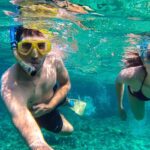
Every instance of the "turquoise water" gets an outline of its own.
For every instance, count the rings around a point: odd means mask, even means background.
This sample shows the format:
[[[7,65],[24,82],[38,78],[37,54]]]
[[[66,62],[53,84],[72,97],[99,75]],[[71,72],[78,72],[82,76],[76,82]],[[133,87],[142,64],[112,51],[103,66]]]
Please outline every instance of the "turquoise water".
[[[117,112],[117,106],[114,81],[119,71],[123,65],[121,60],[123,52],[129,47],[135,47],[135,44],[131,42],[130,34],[140,34],[144,32],[150,32],[150,4],[149,0],[113,0],[109,1],[103,0],[72,0],[72,2],[90,6],[96,14],[78,15],[78,18],[87,29],[83,29],[70,21],[61,19],[46,19],[47,27],[54,32],[59,40],[59,45],[66,54],[65,63],[70,75],[72,86],[69,96],[73,98],[80,98],[87,102],[87,109],[84,116],[80,117],[75,114],[71,111],[62,109],[62,111],[70,122],[72,123],[75,129],[74,133],[70,136],[66,136],[66,137],[50,133],[43,130],[45,138],[52,147],[57,150],[135,150],[148,150],[150,146],[149,142],[150,134],[149,130],[150,126],[149,116],[150,112],[148,103],[147,102],[145,118],[141,121],[135,121],[128,106],[126,95],[125,96],[125,107],[128,112],[128,118],[126,122],[120,121]],[[1,74],[10,66],[15,62],[12,56],[9,44],[9,27],[17,23],[12,18],[4,15],[2,10],[14,10],[14,7],[6,0],[0,0],[0,30],[1,40],[0,47],[1,51],[0,58]],[[0,123],[0,150],[21,150],[19,149],[28,150],[28,148],[12,124],[9,116],[4,105],[1,101],[0,104],[1,108],[0,115],[1,122]]]

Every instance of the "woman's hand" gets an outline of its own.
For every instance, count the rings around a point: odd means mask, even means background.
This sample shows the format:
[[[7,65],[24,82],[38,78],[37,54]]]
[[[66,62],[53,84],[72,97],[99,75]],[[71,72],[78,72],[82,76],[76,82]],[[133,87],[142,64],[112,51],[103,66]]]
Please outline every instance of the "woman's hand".
[[[119,108],[119,113],[121,120],[125,121],[127,119],[127,115],[125,110],[123,109],[125,108]]]
[[[52,111],[54,109],[52,108],[47,104],[43,103],[35,105],[32,107],[33,113],[33,114],[35,117],[39,117],[47,113]]]

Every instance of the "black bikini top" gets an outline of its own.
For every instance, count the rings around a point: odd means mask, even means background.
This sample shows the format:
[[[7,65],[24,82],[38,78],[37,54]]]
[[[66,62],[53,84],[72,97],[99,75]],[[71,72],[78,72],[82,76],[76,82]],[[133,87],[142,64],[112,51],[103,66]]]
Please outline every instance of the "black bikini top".
[[[139,100],[146,101],[150,100],[150,98],[146,97],[142,92],[142,88],[146,77],[147,75],[147,74],[146,72],[143,80],[139,91],[131,91],[130,86],[128,86],[128,89],[131,95],[139,99]]]

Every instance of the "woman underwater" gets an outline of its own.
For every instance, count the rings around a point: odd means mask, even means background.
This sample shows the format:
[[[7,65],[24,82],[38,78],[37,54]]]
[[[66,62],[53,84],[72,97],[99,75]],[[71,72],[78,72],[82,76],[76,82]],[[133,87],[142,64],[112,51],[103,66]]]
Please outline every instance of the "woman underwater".
[[[134,116],[137,120],[139,120],[143,119],[145,110],[145,101],[146,101],[150,100],[150,34],[146,34],[148,35],[144,35],[140,43],[141,44],[137,46],[137,50],[135,51],[127,51],[123,60],[125,64],[125,69],[121,70],[121,71],[117,77],[116,82],[117,97],[118,101],[118,106],[119,114],[122,120],[126,120],[127,116],[123,106],[123,98],[124,88],[124,84],[127,85],[127,89],[129,100],[130,105]]]

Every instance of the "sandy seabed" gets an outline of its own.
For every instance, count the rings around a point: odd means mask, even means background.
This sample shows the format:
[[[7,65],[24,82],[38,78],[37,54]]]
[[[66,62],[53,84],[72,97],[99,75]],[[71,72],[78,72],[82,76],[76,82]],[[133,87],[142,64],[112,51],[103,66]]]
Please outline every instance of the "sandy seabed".
[[[96,118],[89,116],[91,117],[80,117],[74,114],[69,115],[67,117],[71,122],[74,126],[74,130],[75,129],[73,134],[69,136],[64,136],[56,134],[42,130],[45,138],[48,143],[56,150],[149,150],[150,148],[150,124],[145,120],[141,122],[142,121],[136,121],[132,119],[131,118],[126,121],[122,121],[117,117],[119,116],[114,116],[107,118]],[[29,149],[12,124],[9,117],[7,115],[1,114],[0,117],[1,120],[0,125],[0,150],[27,150]]]

